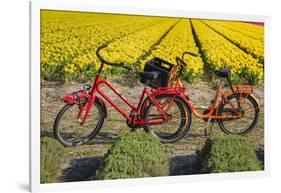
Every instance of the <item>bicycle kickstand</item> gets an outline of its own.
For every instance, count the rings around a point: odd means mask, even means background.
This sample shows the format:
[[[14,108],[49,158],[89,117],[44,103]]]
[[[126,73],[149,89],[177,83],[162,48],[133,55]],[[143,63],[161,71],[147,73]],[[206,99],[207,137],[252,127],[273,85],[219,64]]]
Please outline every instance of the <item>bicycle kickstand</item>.
[[[205,137],[213,135],[212,134],[212,128],[214,124],[214,120],[213,122],[211,118],[208,118],[207,124],[205,128],[204,129],[204,133]],[[208,126],[210,125],[209,130],[209,134],[208,131]],[[210,124],[211,121],[211,126]]]

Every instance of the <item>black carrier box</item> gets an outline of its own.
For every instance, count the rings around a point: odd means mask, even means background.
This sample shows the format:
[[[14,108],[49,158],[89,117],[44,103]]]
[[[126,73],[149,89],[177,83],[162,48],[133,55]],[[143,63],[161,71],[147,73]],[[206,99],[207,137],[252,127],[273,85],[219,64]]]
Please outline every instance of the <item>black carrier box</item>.
[[[157,79],[153,81],[149,81],[147,85],[153,88],[163,87],[167,87],[170,74],[174,66],[174,65],[157,57],[155,57],[146,63],[144,69],[145,72],[150,71],[155,71],[159,73],[159,75]],[[142,83],[147,83],[147,79],[143,78],[141,80]]]

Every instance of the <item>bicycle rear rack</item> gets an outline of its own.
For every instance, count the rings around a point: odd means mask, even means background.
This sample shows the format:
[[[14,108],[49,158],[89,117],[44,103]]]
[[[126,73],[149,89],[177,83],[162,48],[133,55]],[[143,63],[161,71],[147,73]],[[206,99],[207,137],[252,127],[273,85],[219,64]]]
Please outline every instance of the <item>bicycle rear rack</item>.
[[[227,96],[231,95],[231,93],[232,95],[234,90],[234,93],[240,93],[247,94],[252,94],[253,92],[253,86],[251,85],[234,85],[233,88],[233,91],[230,89],[228,89],[224,92],[226,95]]]
[[[89,95],[85,90],[81,90],[67,94],[63,97],[65,102],[69,104],[76,104],[80,105],[86,101],[89,101],[90,96]]]

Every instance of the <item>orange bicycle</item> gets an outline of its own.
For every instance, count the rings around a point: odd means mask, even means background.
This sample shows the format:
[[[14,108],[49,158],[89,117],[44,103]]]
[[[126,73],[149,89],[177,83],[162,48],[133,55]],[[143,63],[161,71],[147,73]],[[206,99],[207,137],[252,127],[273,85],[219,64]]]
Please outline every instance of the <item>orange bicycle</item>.
[[[205,130],[205,135],[207,135],[207,130],[209,123],[217,122],[222,131],[227,134],[233,134],[244,135],[250,132],[254,129],[257,124],[259,116],[260,106],[258,101],[253,94],[253,85],[232,85],[230,78],[230,69],[226,68],[219,71],[215,71],[215,74],[221,78],[220,83],[216,87],[216,91],[214,95],[214,98],[211,103],[206,106],[194,106],[186,93],[186,103],[190,108],[192,113],[197,117],[204,119],[207,123]],[[189,52],[185,52],[182,54],[182,58],[176,57],[177,65],[175,68],[179,68],[179,72],[180,74],[184,67],[188,67],[184,60],[184,56],[188,54],[196,57],[197,55]],[[173,83],[175,87],[183,87],[183,84],[181,83],[180,76],[173,75]],[[222,83],[222,78],[226,79],[229,87],[227,90],[223,90]],[[177,74],[176,69],[174,74]]]

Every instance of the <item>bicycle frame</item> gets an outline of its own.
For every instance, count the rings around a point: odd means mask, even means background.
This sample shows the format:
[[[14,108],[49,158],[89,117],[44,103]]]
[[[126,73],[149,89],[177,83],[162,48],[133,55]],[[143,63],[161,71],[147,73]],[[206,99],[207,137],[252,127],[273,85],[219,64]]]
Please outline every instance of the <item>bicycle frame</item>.
[[[222,98],[219,102],[218,107],[221,105],[222,105],[223,101],[225,101],[227,97],[225,95],[222,89],[222,86],[220,85],[218,85],[215,93],[213,102],[207,108],[198,106],[200,107],[193,106],[192,108],[192,112],[193,110],[194,115],[200,118],[207,119],[211,118],[212,119],[219,119],[236,118],[240,118],[240,115],[218,115],[219,108],[216,108],[216,105],[218,102],[220,94]],[[204,114],[197,112],[201,110],[208,111],[210,111],[206,114]],[[235,108],[235,107],[233,103],[229,103],[234,110]]]
[[[85,124],[90,112],[96,97],[99,97],[96,95],[97,93],[101,96],[121,114],[128,122],[133,124],[136,126],[140,126],[146,124],[159,124],[170,120],[166,112],[156,99],[156,96],[162,94],[171,94],[175,95],[174,98],[184,92],[184,90],[177,88],[168,87],[164,88],[154,89],[151,91],[146,87],[144,87],[143,91],[140,98],[137,106],[135,106],[122,95],[119,91],[115,90],[113,86],[106,80],[100,78],[99,74],[97,74],[94,82],[92,86],[91,90],[88,95],[89,100],[88,104],[84,104],[81,109],[78,115],[77,119],[81,119],[83,111],[87,110],[82,120],[81,125]],[[145,122],[142,116],[139,115],[140,110],[145,98],[145,96],[149,97],[149,98],[155,106],[162,116],[161,120],[157,120],[157,119],[150,121]],[[131,110],[129,114],[123,111],[117,104],[112,101],[113,100],[100,89],[100,85],[104,85],[116,94]],[[166,101],[164,105],[170,105],[173,100],[168,100],[170,101]],[[140,117],[140,119],[137,118]]]
[[[217,85],[217,89],[214,95],[214,99],[212,103],[206,107],[198,106],[194,106],[190,99],[187,97],[186,96],[185,100],[189,105],[193,114],[197,117],[204,119],[219,119],[236,118],[240,118],[240,115],[220,115],[219,117],[218,112],[219,108],[217,108],[216,107],[217,102],[219,107],[227,98],[226,94],[225,93],[222,89],[222,87],[221,85]],[[176,82],[176,87],[182,87],[183,85],[181,82],[180,77]],[[206,114],[201,113],[198,111],[208,111],[208,113]],[[235,108],[234,104],[230,103],[229,103],[234,110]],[[218,102],[219,98],[219,96],[221,96],[221,100]]]

